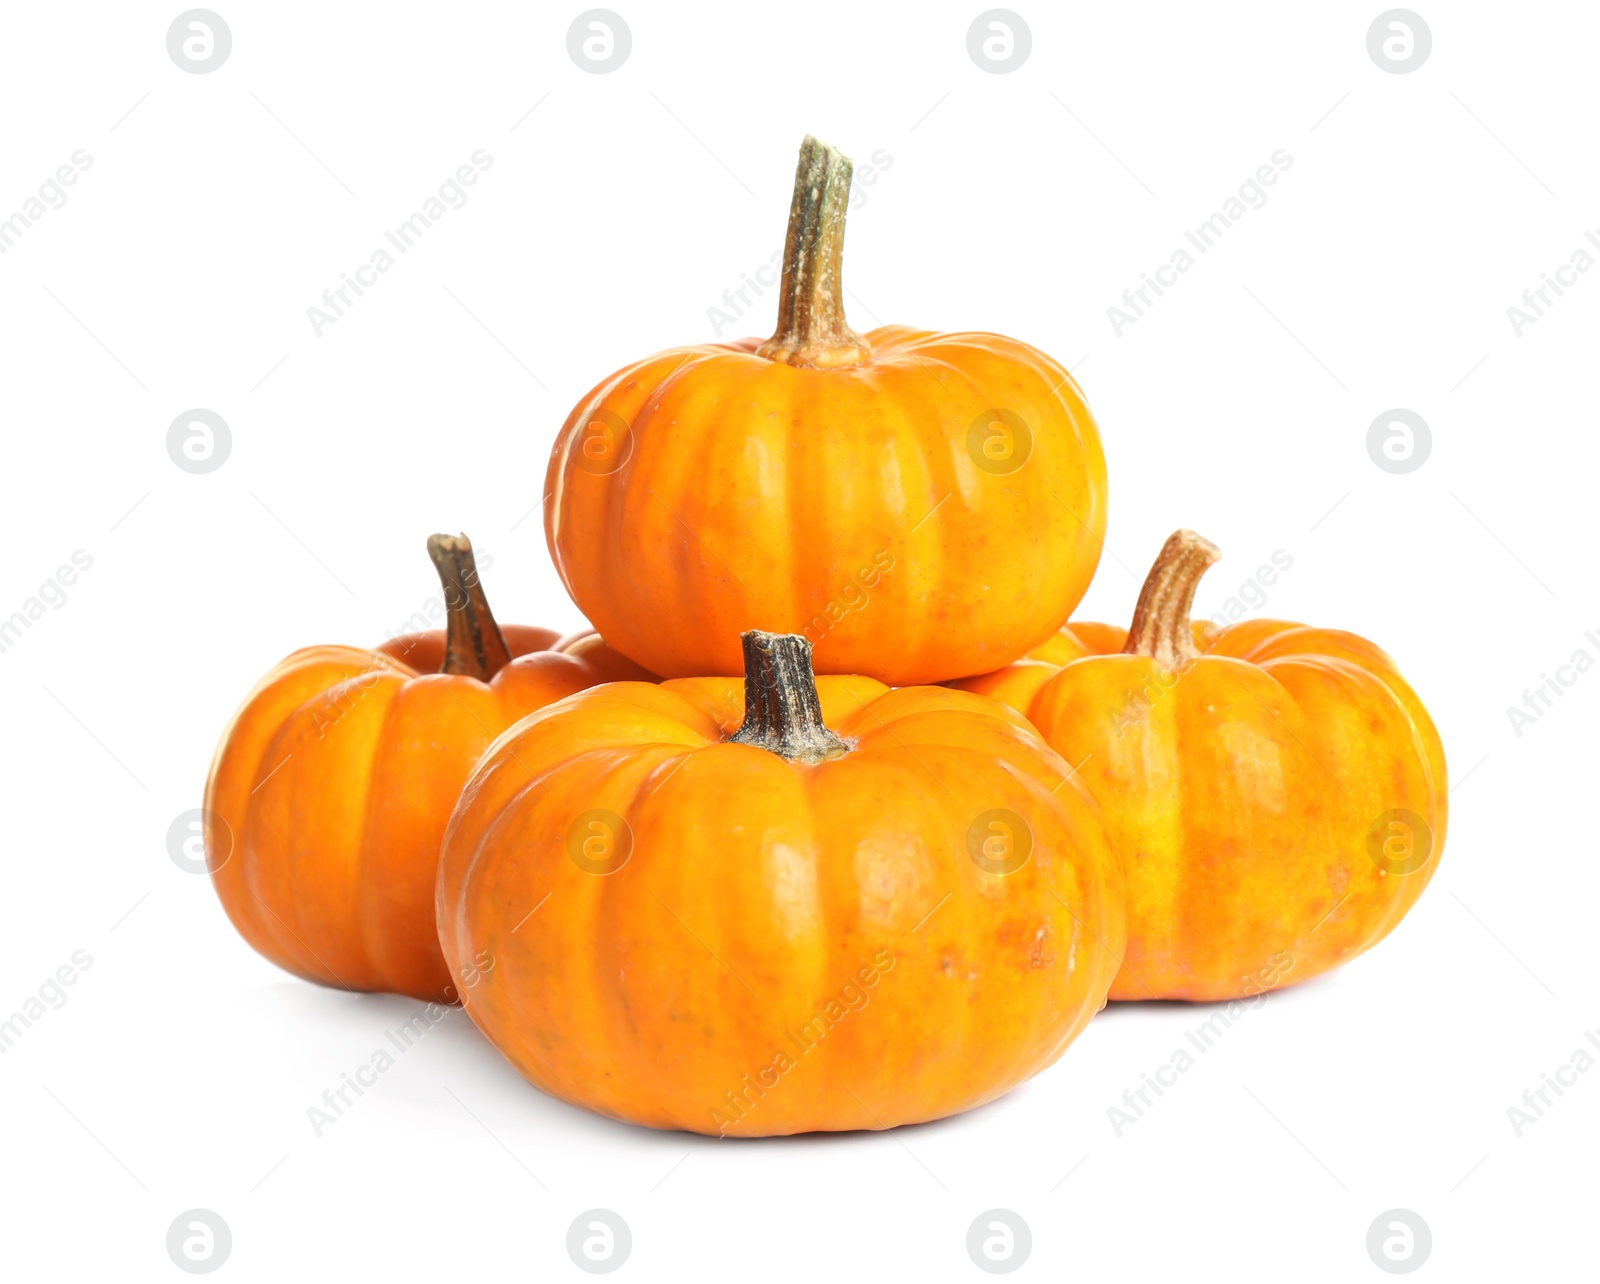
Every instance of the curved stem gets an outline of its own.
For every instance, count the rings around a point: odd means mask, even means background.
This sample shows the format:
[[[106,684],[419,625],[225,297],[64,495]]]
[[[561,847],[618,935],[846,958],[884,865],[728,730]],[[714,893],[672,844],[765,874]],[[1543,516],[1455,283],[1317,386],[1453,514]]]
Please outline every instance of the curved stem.
[[[824,725],[812,667],[810,643],[801,635],[783,635],[751,630],[741,634],[745,666],[745,719],[729,740],[767,750],[790,761],[817,763],[849,753],[850,745]]]
[[[842,251],[853,164],[837,150],[807,134],[800,151],[786,238],[777,330],[757,351],[762,357],[796,366],[835,368],[858,366],[870,360],[871,347],[847,325],[842,298]]]
[[[1143,585],[1123,653],[1146,656],[1169,668],[1198,656],[1189,621],[1196,588],[1203,573],[1221,557],[1220,549],[1191,530],[1180,529],[1166,540]]]
[[[447,630],[445,654],[440,672],[473,677],[486,682],[512,658],[491,612],[478,574],[470,540],[464,535],[433,534],[427,541],[428,552],[440,576],[447,610]]]

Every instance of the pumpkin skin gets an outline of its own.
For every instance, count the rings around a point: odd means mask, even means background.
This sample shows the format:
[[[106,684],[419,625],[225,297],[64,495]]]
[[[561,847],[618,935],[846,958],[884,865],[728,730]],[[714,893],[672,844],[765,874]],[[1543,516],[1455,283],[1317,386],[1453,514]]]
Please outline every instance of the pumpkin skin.
[[[512,625],[501,630],[510,660],[486,681],[469,674],[442,672],[447,630],[397,636],[374,649],[324,644],[295,651],[264,677],[234,716],[215,754],[205,792],[207,860],[215,888],[234,926],[260,954],[303,979],[354,990],[391,991],[426,1000],[458,1002],[440,951],[433,914],[439,845],[462,783],[491,740],[521,716],[597,682],[642,676],[636,665],[608,650],[592,631],[561,638],[550,630]]]
[[[597,384],[570,413],[552,451],[545,487],[546,536],[554,563],[572,598],[612,645],[653,672],[669,677],[741,674],[740,633],[750,629],[803,634],[813,643],[817,673],[869,675],[892,685],[921,684],[990,671],[1023,656],[1056,629],[1082,597],[1097,566],[1106,520],[1106,470],[1098,430],[1076,382],[1060,364],[1024,342],[990,333],[941,333],[889,325],[858,336],[845,325],[838,278],[850,162],[803,149],[781,295],[779,332],[771,339],[676,347],[626,366]],[[810,245],[794,220],[808,217],[818,239],[835,232],[841,244]],[[839,204],[831,216],[804,206],[818,194]],[[805,275],[814,258],[825,262],[818,282]],[[834,168],[808,179],[819,154]]]
[[[847,753],[807,762],[733,739],[752,725],[737,678],[615,684],[581,693],[524,720],[493,747],[472,775],[451,822],[439,870],[439,929],[448,963],[480,970],[465,999],[467,1013],[524,1077],[546,1092],[605,1115],[656,1128],[745,1136],[891,1127],[974,1108],[1052,1063],[1100,1007],[1123,950],[1122,898],[1116,862],[1092,806],[1026,721],[994,701],[941,688],[887,689],[868,677],[816,678],[811,697],[818,721],[840,732]],[[1033,842],[1026,863],[1008,874],[981,870],[967,847],[975,819],[998,807],[1024,818]],[[611,814],[601,829],[590,828],[597,809]]]
[[[1385,937],[1421,895],[1439,862],[1447,821],[1447,774],[1442,742],[1423,704],[1380,648],[1351,633],[1261,618],[1222,628],[1187,621],[1194,581],[1217,554],[1199,537],[1179,531],[1151,574],[1188,575],[1187,595],[1163,623],[1170,640],[1185,632],[1193,642],[1175,657],[1125,652],[1126,631],[1107,625],[1072,625],[1052,641],[1053,655],[955,686],[989,693],[1027,714],[1046,740],[1070,762],[1100,805],[1123,862],[1128,901],[1128,948],[1111,999],[1234,1000],[1305,980],[1348,961]],[[1403,817],[1392,827],[1389,813],[1403,809],[1422,819],[1425,830]],[[1188,546],[1188,570],[1175,563],[1174,540]]]

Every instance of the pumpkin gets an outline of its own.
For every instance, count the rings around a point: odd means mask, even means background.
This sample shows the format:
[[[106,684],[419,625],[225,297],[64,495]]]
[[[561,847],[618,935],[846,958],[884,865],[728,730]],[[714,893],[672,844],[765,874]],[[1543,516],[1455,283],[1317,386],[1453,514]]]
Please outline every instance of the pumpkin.
[[[1188,619],[1197,582],[1219,555],[1214,545],[1187,530],[1169,538],[1143,587],[1130,631],[1092,624],[1070,625],[1031,658],[1004,671],[955,685],[992,695],[1024,713],[1071,764],[1099,803],[1125,866],[1129,937],[1125,963],[1110,992],[1113,999],[1235,1000],[1310,978],[1344,962],[1382,940],[1416,901],[1437,867],[1445,836],[1448,786],[1443,746],[1427,711],[1386,654],[1355,634],[1263,618],[1221,628]]]
[[[451,810],[471,768],[491,741],[521,716],[599,681],[649,678],[590,632],[560,639],[552,630],[495,625],[466,537],[434,535],[427,546],[443,580],[448,628],[396,637],[374,649],[317,645],[293,653],[264,677],[228,725],[213,762],[205,791],[207,861],[217,893],[235,927],[256,950],[291,973],[328,985],[454,1002],[457,995],[438,945],[433,900],[439,848]]]
[[[894,324],[859,335],[846,322],[840,268],[852,162],[809,136],[801,148],[778,292],[778,325],[771,339],[680,346],[633,363],[602,380],[571,412],[554,445],[545,486],[546,535],[554,562],[572,598],[614,647],[667,678],[741,673],[740,633],[753,629],[801,634],[813,643],[817,673],[869,675],[892,685],[919,684],[990,671],[1022,656],[1056,629],[1080,600],[1097,566],[1106,519],[1105,463],[1095,422],[1069,372],[1035,347],[994,333],[935,333]]]
[[[1122,898],[1116,862],[1092,805],[1027,722],[995,701],[939,687],[890,689],[861,675],[813,677],[807,640],[752,631],[743,638],[747,676],[614,684],[582,693],[523,720],[488,751],[466,785],[446,837],[439,872],[439,930],[447,962],[481,973],[465,1011],[517,1070],[544,1091],[608,1116],[657,1128],[741,1136],[884,1128],[940,1117],[987,1102],[1054,1061],[1103,1003],[1123,950]]]

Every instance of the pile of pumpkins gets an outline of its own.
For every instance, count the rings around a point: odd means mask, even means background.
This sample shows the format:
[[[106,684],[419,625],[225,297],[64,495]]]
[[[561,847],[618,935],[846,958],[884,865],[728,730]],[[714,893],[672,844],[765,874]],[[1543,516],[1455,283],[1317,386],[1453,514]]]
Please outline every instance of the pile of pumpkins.
[[[1106,521],[1106,471],[1096,424],[1069,372],[1036,348],[995,334],[849,328],[840,273],[851,164],[838,151],[807,138],[796,178],[773,338],[671,349],[609,375],[569,415],[550,460],[544,518],[550,551],[568,591],[597,630],[569,636],[494,621],[466,538],[436,535],[427,544],[444,586],[447,628],[395,638],[374,650],[324,645],[295,652],[262,680],[226,729],[206,786],[208,865],[226,911],[251,946],[286,970],[327,985],[458,1004],[520,1073],[544,1091],[619,1120],[726,1136],[886,1128],[975,1108],[1052,1064],[1108,1000],[1240,1001],[1336,967],[1386,936],[1424,890],[1445,838],[1444,749],[1426,710],[1383,651],[1353,634],[1261,618],[1222,628],[1189,620],[1197,582],[1219,551],[1187,530],[1166,541],[1139,595],[1129,628],[1068,621],[1097,568]]]

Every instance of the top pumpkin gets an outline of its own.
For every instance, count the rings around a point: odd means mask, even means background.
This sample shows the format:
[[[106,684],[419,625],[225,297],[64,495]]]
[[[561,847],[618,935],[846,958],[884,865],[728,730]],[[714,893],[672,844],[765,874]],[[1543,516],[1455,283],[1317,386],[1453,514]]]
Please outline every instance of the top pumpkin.
[[[736,675],[743,671],[738,636],[752,629],[806,636],[819,673],[865,673],[890,685],[926,684],[989,671],[1021,657],[1055,631],[1081,599],[1098,561],[1106,519],[1106,468],[1096,425],[1073,378],[1058,362],[1023,342],[984,332],[937,333],[890,325],[858,336],[845,321],[840,268],[852,163],[809,135],[801,149],[784,254],[777,330],[771,339],[673,348],[625,367],[601,382],[573,410],[554,445],[546,486],[546,534],[555,564],[573,600],[617,650],[664,677]]]

